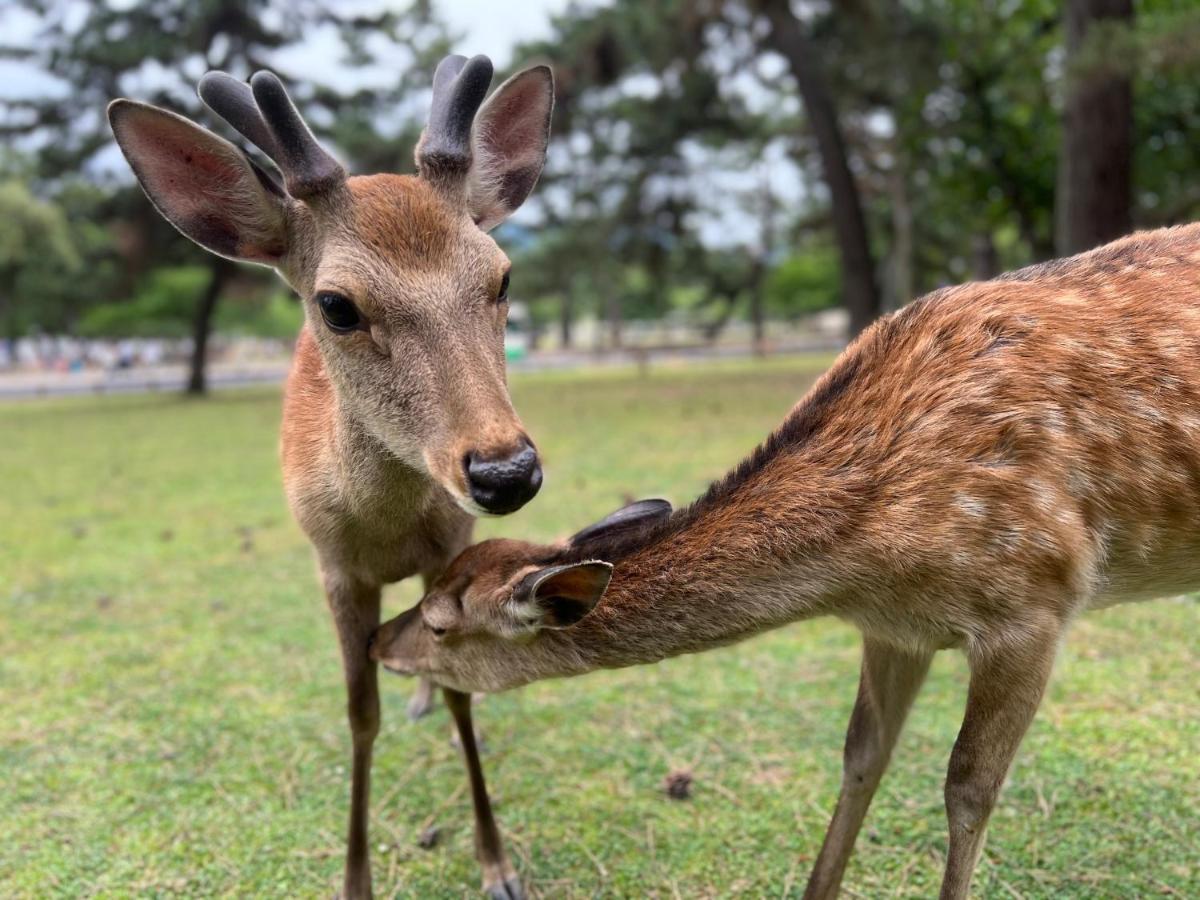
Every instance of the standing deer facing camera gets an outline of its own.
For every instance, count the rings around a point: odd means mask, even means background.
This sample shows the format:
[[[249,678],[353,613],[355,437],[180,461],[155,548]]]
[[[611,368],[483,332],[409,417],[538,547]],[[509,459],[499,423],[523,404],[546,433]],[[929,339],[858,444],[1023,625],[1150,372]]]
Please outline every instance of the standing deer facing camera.
[[[763,445],[690,507],[673,513],[662,500],[638,503],[554,546],[496,539],[471,547],[449,566],[418,606],[382,626],[371,654],[397,672],[426,675],[459,691],[507,689],[539,679],[652,662],[727,644],[797,620],[832,614],[855,624],[864,635],[861,680],[846,739],[841,795],[807,887],[807,898],[835,897],[860,826],[935,650],[960,648],[971,666],[966,708],[944,784],[949,840],[941,897],[966,898],[990,814],[1015,753],[1041,701],[1057,649],[1073,619],[1088,609],[1200,589],[1200,224],[1133,236],[1087,254],[931,294],[869,328],[854,342]]]
[[[367,640],[379,623],[381,585],[419,574],[429,583],[470,540],[473,515],[512,513],[536,495],[542,479],[538,456],[508,398],[503,348],[510,263],[486,232],[522,205],[544,164],[553,102],[552,76],[548,67],[533,67],[510,78],[483,103],[493,74],[487,57],[445,59],[436,70],[430,119],[416,150],[419,175],[352,177],[314,140],[277,77],[263,70],[246,83],[212,72],[200,82],[199,95],[210,108],[273,161],[283,175],[282,185],[230,142],[170,112],[125,99],[112,102],[108,115],[117,141],[154,206],[182,233],[215,254],[273,267],[302,299],[305,317],[286,391],[282,429],[283,477],[291,507],[315,548],[344,663],[353,751],[351,806],[343,896],[358,899],[371,894],[367,831],[369,769],[380,717],[375,663],[367,657]],[[519,898],[522,888],[503,851],[484,791],[470,725],[469,698],[447,693],[476,787],[477,835],[486,888],[497,898]]]

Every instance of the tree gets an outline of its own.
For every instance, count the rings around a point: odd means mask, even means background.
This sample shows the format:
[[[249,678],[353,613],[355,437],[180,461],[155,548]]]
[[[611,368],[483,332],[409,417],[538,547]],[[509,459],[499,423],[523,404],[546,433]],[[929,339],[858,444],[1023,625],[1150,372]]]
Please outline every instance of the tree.
[[[868,232],[858,188],[850,168],[847,150],[834,101],[826,82],[817,47],[807,39],[802,25],[791,10],[789,0],[756,0],[757,5],[771,26],[763,32],[763,44],[783,56],[802,96],[809,126],[815,136],[825,182],[830,194],[834,230],[840,253],[844,302],[850,315],[850,333],[852,337],[869,325],[883,309]]]
[[[0,99],[0,134],[36,143],[40,179],[49,183],[80,174],[112,139],[102,112],[109,100],[135,90],[139,99],[175,110],[199,121],[211,121],[196,98],[195,83],[206,69],[221,69],[243,77],[260,68],[279,68],[316,129],[323,134],[335,133],[353,153],[374,163],[391,151],[391,168],[408,166],[411,144],[391,147],[374,123],[401,117],[400,132],[411,134],[416,110],[402,103],[431,79],[434,61],[449,49],[446,33],[422,0],[405,12],[354,13],[332,0],[304,0],[298,4],[276,0],[146,0],[131,7],[100,2],[83,5],[84,16],[63,16],[54,0],[20,0],[42,22],[38,35],[24,46],[0,46],[0,56],[40,67],[64,83],[65,89],[52,95]],[[155,262],[206,264],[209,282],[197,301],[193,327],[194,350],[187,391],[204,393],[207,340],[219,301],[235,270],[227,261],[199,252],[152,213],[147,202],[128,203],[125,227],[147,232],[132,244],[154,250]],[[344,60],[360,70],[397,72],[388,87],[322,81],[327,72],[310,68],[292,73],[276,62],[319,29],[339,38]]]
[[[76,276],[82,261],[72,241],[67,219],[60,208],[37,199],[21,181],[11,180],[0,184],[0,333],[9,340],[14,339],[23,331],[15,298],[29,274],[54,267]]]
[[[1132,187],[1133,103],[1131,79],[1124,63],[1108,64],[1114,41],[1120,47],[1133,22],[1133,0],[1067,0],[1065,30],[1067,62],[1058,201],[1059,222],[1058,249],[1062,256],[1077,253],[1122,236],[1132,230]]]

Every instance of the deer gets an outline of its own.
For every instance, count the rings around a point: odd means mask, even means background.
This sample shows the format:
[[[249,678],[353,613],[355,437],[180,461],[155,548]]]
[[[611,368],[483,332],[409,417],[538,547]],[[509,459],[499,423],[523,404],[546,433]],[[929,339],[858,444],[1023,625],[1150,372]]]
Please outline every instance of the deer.
[[[376,664],[367,656],[367,639],[381,621],[381,586],[419,574],[427,586],[470,541],[475,516],[511,514],[535,496],[543,480],[539,456],[509,398],[503,346],[511,263],[488,232],[522,205],[540,176],[547,152],[554,95],[552,71],[541,65],[516,73],[488,96],[494,68],[486,56],[444,58],[435,71],[429,119],[415,150],[417,174],[352,176],[316,141],[276,74],[261,70],[244,82],[222,72],[206,73],[197,89],[204,104],[272,162],[282,178],[225,138],[169,111],[128,99],[113,100],[107,113],[118,144],[151,203],[183,235],[217,255],[273,268],[301,299],[305,317],[285,386],[280,446],[283,481],[290,508],[313,547],[342,656],[352,748],[351,794],[342,896],[362,899],[372,894],[368,846],[368,798],[373,746],[381,724]],[[520,880],[505,854],[481,778],[468,698],[446,692],[474,782],[477,842],[488,894],[512,900],[524,896]],[[421,689],[409,713],[421,713],[431,701],[429,689]]]
[[[1039,706],[1059,647],[1074,619],[1088,610],[1200,589],[1200,224],[1137,234],[1075,257],[1024,268],[992,280],[936,290],[873,324],[854,340],[762,445],[694,502],[678,511],[661,499],[635,503],[560,542],[544,545],[500,537],[471,546],[451,563],[416,606],[384,624],[371,640],[371,656],[395,673],[426,676],[457,691],[501,691],[542,679],[643,664],[722,646],[800,620],[836,615],[862,634],[861,674],[844,746],[841,791],[805,892],[807,898],[835,898],[862,822],[935,652],[952,648],[965,654],[969,669],[966,709],[943,783],[949,838],[940,897],[967,898],[988,823],[1014,756]]]

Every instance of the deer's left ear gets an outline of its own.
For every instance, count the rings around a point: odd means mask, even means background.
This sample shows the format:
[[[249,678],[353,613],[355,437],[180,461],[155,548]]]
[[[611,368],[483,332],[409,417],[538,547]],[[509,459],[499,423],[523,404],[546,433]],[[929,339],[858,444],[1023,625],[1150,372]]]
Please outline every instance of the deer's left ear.
[[[544,166],[549,139],[554,93],[552,72],[548,66],[536,66],[514,75],[496,90],[478,112],[472,127],[472,164],[469,177],[468,200],[471,213],[481,229],[487,231],[499,224],[521,206],[534,187]]]
[[[577,623],[592,611],[603,595],[610,581],[613,567],[608,562],[588,561],[579,563],[551,566],[536,571],[524,577],[514,590],[512,601],[516,614],[526,625],[536,628],[565,628]]]

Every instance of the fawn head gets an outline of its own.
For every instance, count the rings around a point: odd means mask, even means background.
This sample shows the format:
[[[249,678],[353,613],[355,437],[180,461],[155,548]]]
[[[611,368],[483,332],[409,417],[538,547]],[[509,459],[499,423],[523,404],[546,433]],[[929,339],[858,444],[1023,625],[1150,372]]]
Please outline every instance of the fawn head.
[[[557,545],[541,545],[509,539],[489,539],[465,549],[452,563],[416,606],[382,625],[371,639],[369,655],[394,673],[426,676],[445,686],[465,691],[496,691],[518,686],[546,674],[536,661],[540,644],[553,640],[553,634],[571,628],[591,614],[608,588],[614,566],[602,557],[624,540],[633,540],[671,515],[671,505],[664,500],[644,500],[627,506]]]
[[[536,495],[542,477],[538,456],[507,396],[503,345],[510,263],[487,232],[517,209],[532,190],[544,165],[553,103],[552,73],[546,66],[530,68],[510,78],[485,101],[493,70],[487,57],[445,58],[435,73],[431,114],[416,150],[418,174],[348,177],[341,165],[318,144],[275,75],[261,70],[246,83],[214,71],[200,81],[199,92],[204,103],[272,161],[282,175],[282,181],[229,141],[171,112],[122,98],[109,105],[109,119],[117,141],[151,202],[179,231],[214,254],[273,267],[298,294],[337,398],[338,414],[350,418],[395,457],[441,484],[463,508],[474,515],[511,513]]]

